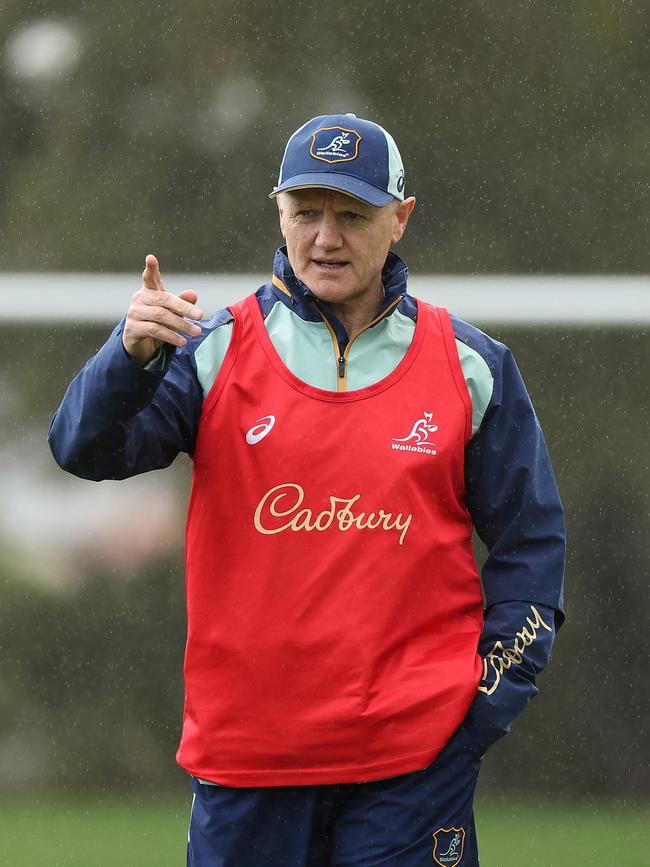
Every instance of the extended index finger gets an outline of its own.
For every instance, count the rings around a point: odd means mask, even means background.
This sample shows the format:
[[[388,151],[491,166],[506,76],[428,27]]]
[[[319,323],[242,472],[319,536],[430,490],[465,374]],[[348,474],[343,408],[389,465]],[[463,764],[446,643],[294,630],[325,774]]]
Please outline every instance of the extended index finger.
[[[155,255],[151,254],[147,254],[145,258],[145,268],[142,275],[143,284],[146,288],[159,290],[164,292],[165,290],[161,275],[158,261]]]

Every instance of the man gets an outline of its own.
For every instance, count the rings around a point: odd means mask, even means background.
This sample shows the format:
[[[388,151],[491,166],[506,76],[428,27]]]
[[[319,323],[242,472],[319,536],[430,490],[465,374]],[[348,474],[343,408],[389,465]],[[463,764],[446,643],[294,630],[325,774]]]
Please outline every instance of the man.
[[[193,798],[187,864],[286,867],[309,865],[478,865],[472,803],[481,757],[536,692],[535,677],[547,661],[555,632],[562,621],[563,516],[545,444],[521,377],[508,350],[475,328],[406,294],[407,266],[388,248],[401,239],[416,201],[406,196],[402,161],[392,137],[375,123],[344,115],[314,117],[289,138],[274,192],[286,246],[276,253],[272,280],[243,302],[204,321],[195,292],[166,293],[155,256],[147,255],[142,287],[134,296],[125,320],[72,383],[51,425],[50,444],[60,466],[87,479],[121,478],[169,464],[180,450],[193,456],[194,472],[187,528],[188,639],[185,662],[186,699],[178,763],[192,775]],[[489,548],[480,583],[472,549],[473,526]]]

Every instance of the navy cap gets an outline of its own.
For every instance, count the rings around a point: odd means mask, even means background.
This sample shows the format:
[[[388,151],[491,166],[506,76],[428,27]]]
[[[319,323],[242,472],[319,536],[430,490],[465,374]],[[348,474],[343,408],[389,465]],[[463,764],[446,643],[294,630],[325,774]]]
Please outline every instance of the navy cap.
[[[268,196],[273,197],[283,191],[305,188],[326,188],[343,192],[374,206],[383,206],[394,200],[403,201],[405,184],[403,164],[395,142],[390,134],[379,125],[351,114],[316,116],[298,129],[288,140],[282,161],[277,185]]]

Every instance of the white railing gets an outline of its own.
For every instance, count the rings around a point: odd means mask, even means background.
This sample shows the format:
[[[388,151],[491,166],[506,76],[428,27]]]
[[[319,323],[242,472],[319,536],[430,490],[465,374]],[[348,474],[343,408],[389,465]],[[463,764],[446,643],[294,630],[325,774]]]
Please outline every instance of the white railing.
[[[424,300],[447,308],[460,317],[477,323],[546,324],[584,325],[595,324],[642,326],[650,321],[650,278],[643,276],[470,275],[466,276],[412,275],[409,280],[410,293]],[[130,297],[140,284],[139,274],[120,274],[0,273],[0,321],[107,323],[118,321],[126,312]],[[191,288],[199,292],[199,304],[209,314],[244,297],[270,278],[267,274],[190,274],[165,274],[166,289],[176,292]]]

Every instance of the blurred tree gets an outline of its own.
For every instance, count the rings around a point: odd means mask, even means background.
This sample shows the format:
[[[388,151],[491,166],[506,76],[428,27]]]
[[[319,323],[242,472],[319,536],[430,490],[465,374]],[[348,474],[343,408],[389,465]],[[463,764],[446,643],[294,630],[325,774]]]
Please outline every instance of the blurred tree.
[[[274,182],[286,138],[301,122],[318,113],[349,111],[378,120],[394,134],[405,158],[408,190],[419,197],[418,215],[401,247],[413,269],[448,272],[642,272],[648,270],[646,197],[650,170],[647,158],[648,118],[643,109],[650,56],[647,49],[650,22],[642,5],[588,0],[495,4],[480,0],[367,4],[353,0],[344,6],[312,6],[293,0],[279,5],[247,0],[235,5],[197,0],[191,10],[175,1],[83,5],[61,0],[49,3],[8,1],[0,25],[6,75],[0,81],[0,110],[5,134],[0,145],[0,268],[138,270],[143,251],[154,248],[172,270],[268,270],[279,237],[273,204],[265,198]],[[56,23],[37,75],[25,60],[42,22]],[[56,53],[62,41],[78,47]]]
[[[11,697],[0,735],[12,739],[18,762],[15,768],[5,759],[5,777],[18,786],[23,776],[56,787],[92,788],[175,784],[180,774],[173,761],[179,737],[182,702],[181,670],[184,641],[184,611],[182,569],[180,562],[155,563],[131,581],[115,581],[108,575],[90,575],[82,586],[62,593],[35,589],[29,582],[17,581],[5,564],[1,578],[0,634],[2,638],[0,677],[5,695]],[[22,767],[22,754],[35,750],[37,767]]]

